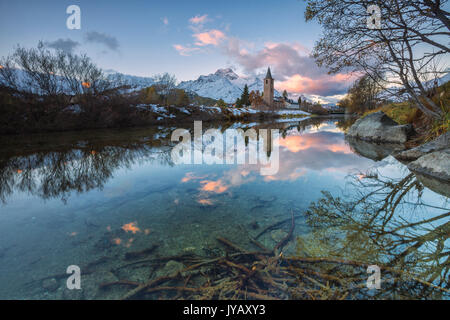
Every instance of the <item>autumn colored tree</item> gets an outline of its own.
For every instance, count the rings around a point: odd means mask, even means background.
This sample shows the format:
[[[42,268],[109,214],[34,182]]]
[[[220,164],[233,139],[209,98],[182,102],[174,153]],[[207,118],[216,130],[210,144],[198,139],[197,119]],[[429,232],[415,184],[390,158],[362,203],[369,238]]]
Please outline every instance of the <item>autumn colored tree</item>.
[[[161,102],[160,96],[157,92],[154,86],[153,86],[146,88],[141,91],[142,102],[148,104],[157,104]]]
[[[420,110],[428,117],[438,119],[444,117],[447,111],[429,97],[428,92],[434,80],[445,73],[446,65],[441,60],[450,53],[450,46],[448,40],[450,33],[450,14],[448,10],[448,0],[397,0],[387,1],[383,0],[361,1],[327,0],[307,0],[307,7],[305,17],[307,21],[316,21],[322,26],[323,36],[316,44],[312,53],[319,66],[327,67],[333,73],[363,72],[383,86],[383,90],[397,99],[409,100],[413,106]],[[371,16],[370,11],[378,13]],[[404,90],[397,90],[400,85]]]
[[[217,106],[221,108],[226,108],[227,106],[227,105],[223,99],[219,99],[217,102]]]
[[[179,89],[177,90],[176,91],[176,96],[175,105],[179,107],[183,107],[186,106],[190,104],[190,100],[188,94],[183,90]]]
[[[262,95],[258,92],[260,91],[251,91],[249,95],[249,101],[251,105],[261,105],[263,104],[263,100]]]

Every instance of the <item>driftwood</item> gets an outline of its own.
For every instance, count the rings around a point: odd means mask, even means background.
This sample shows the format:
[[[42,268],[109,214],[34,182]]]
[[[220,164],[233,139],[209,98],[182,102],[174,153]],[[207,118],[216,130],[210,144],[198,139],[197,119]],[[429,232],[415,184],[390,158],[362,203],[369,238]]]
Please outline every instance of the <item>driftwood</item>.
[[[220,237],[216,239],[226,246],[232,249],[237,252],[241,252],[245,253],[246,251],[246,250],[241,248],[238,246],[234,244],[230,241],[224,238]]]
[[[282,239],[275,247],[274,250],[274,254],[277,255],[284,247],[289,241],[292,238],[295,227],[295,221],[294,214],[292,211],[291,216],[291,227],[287,236]]]
[[[168,281],[173,280],[179,277],[181,273],[176,273],[176,274],[169,276],[163,276],[148,282],[147,283],[138,285],[138,287],[129,292],[124,296],[120,299],[123,300],[127,300],[131,298],[148,289]]]
[[[285,224],[292,221],[292,218],[288,218],[288,219],[283,220],[270,225],[264,228],[254,239],[257,240],[265,233]],[[294,219],[298,219],[300,217],[298,216],[294,216]]]
[[[164,265],[164,262],[175,260],[183,263],[186,267],[171,275],[159,277],[144,283],[125,280],[101,284],[100,288],[106,290],[115,286],[121,286],[121,290],[127,288],[132,289],[123,295],[122,299],[142,299],[151,298],[205,300],[218,299],[252,299],[265,300],[288,299],[348,299],[355,295],[364,294],[367,263],[333,258],[290,257],[280,254],[294,235],[296,217],[292,211],[290,219],[284,220],[265,228],[260,234],[290,221],[289,233],[270,250],[266,248],[255,239],[250,237],[250,242],[262,250],[251,252],[223,237],[218,237],[217,241],[233,252],[227,252],[224,256],[211,259],[191,254],[186,254],[142,260],[120,266],[120,268],[138,263],[145,265]],[[426,287],[443,291],[448,293],[448,289],[443,288],[409,275],[410,279]],[[405,272],[384,266],[380,266],[385,273],[407,275]],[[331,266],[334,274],[328,274]]]

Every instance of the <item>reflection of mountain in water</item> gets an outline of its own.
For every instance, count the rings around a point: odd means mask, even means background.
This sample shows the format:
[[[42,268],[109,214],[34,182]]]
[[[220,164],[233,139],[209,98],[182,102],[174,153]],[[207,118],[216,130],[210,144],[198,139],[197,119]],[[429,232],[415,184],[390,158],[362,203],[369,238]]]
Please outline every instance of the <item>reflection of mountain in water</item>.
[[[171,151],[173,144],[170,140],[171,134],[176,128],[168,127],[153,127],[148,129],[112,130],[100,130],[75,133],[47,134],[25,137],[12,137],[7,140],[2,141],[0,160],[0,199],[5,202],[10,195],[17,191],[29,193],[47,199],[58,197],[66,200],[71,192],[83,193],[95,189],[102,188],[106,182],[112,177],[114,172],[121,168],[128,168],[138,160],[144,160],[155,164],[172,166]],[[302,130],[319,122],[316,120],[303,123],[281,123],[256,125],[255,129],[267,128],[278,129],[283,133],[293,128]],[[229,127],[236,127],[236,124],[204,125],[204,130],[214,127],[224,132]],[[240,124],[245,130],[246,124]]]
[[[223,132],[228,128],[280,129],[280,171],[272,176],[261,176],[257,166],[238,165],[217,167],[191,166],[172,168],[170,135],[175,128],[167,127],[42,135],[0,142],[0,195],[4,201],[0,252],[3,256],[1,274],[12,274],[0,280],[0,295],[5,297],[66,299],[72,297],[59,290],[48,292],[42,280],[61,274],[68,265],[93,266],[94,272],[84,280],[85,288],[97,288],[98,284],[124,279],[143,282],[156,279],[172,265],[167,261],[175,259],[186,266],[221,257],[227,259],[231,256],[217,240],[217,236],[223,236],[245,250],[260,250],[247,240],[254,236],[269,252],[264,260],[236,258],[236,262],[248,268],[262,266],[255,278],[280,280],[283,272],[282,297],[265,287],[260,287],[274,297],[297,299],[328,298],[364,299],[421,298],[437,299],[448,298],[449,246],[449,214],[448,199],[426,189],[420,180],[392,157],[376,163],[353,153],[341,130],[349,124],[338,119],[310,119],[299,123],[255,124],[211,124]],[[193,274],[188,286],[203,285],[206,275],[212,284],[224,280],[221,262],[202,267],[202,272]],[[85,290],[86,299],[120,298],[133,288],[119,286],[105,290]],[[281,224],[291,212],[299,216],[291,240],[280,255],[272,250],[288,233],[291,224]],[[366,289],[367,265],[381,266],[382,290]],[[54,201],[41,201],[20,195],[21,190],[38,197],[67,199],[66,205]],[[126,257],[148,254],[139,267]],[[245,269],[233,268],[230,277],[246,277]],[[182,286],[187,280],[180,279],[170,285]],[[159,294],[137,298],[159,298]],[[65,288],[65,282],[58,279],[60,288]],[[193,298],[186,292],[181,298]],[[232,286],[231,298],[237,290]],[[272,231],[266,227],[279,226]],[[75,193],[87,193],[78,197]]]

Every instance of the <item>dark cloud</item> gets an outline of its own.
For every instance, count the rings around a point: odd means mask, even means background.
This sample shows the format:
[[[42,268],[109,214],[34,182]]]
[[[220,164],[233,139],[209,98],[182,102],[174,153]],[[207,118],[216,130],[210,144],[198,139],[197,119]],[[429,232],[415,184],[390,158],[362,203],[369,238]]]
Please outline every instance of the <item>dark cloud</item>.
[[[80,45],[81,44],[77,42],[70,39],[58,39],[52,42],[46,42],[45,45],[50,48],[57,49],[55,50],[60,50],[71,53],[75,50],[74,49]]]
[[[113,51],[114,51],[118,50],[119,46],[119,42],[118,41],[115,37],[102,33],[96,32],[97,31],[94,31],[86,33],[85,38],[86,42],[91,43],[97,43],[105,45],[108,48]]]

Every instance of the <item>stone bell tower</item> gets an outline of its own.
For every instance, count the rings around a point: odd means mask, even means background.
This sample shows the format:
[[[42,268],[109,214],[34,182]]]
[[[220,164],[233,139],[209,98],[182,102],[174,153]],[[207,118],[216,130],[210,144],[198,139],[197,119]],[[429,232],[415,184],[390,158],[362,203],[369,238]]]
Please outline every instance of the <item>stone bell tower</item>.
[[[273,106],[274,98],[274,80],[271,74],[271,71],[269,66],[267,73],[267,74],[264,80],[264,94],[263,98],[265,103],[270,106]]]

